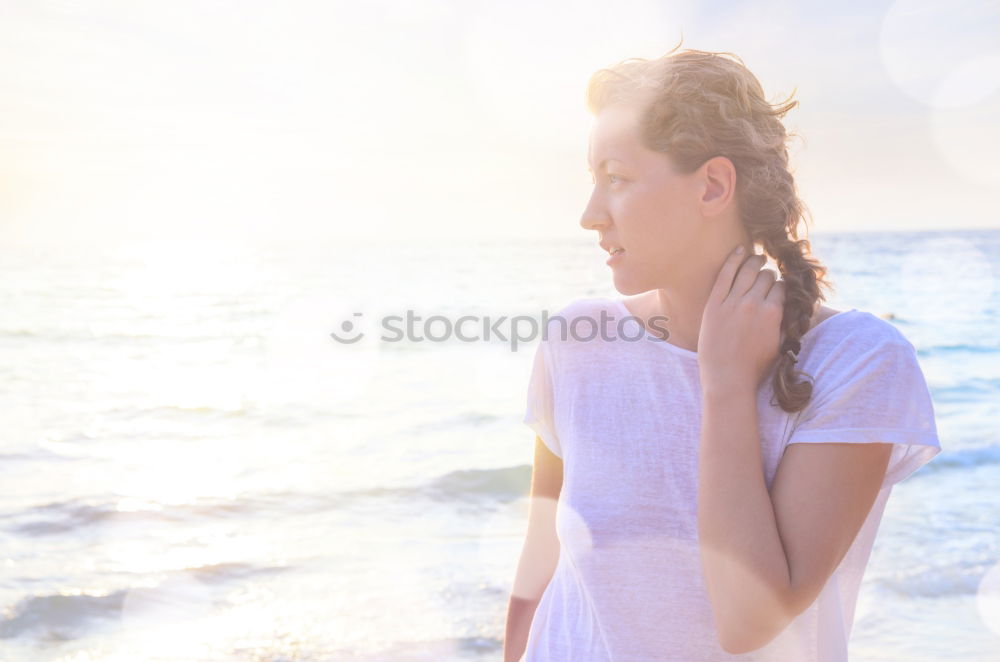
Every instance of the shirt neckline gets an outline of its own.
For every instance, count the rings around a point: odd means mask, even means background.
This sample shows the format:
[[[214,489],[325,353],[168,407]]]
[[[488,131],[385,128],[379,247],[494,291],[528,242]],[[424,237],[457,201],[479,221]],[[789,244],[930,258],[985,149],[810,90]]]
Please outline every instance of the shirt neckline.
[[[613,299],[614,302],[619,310],[625,313],[626,317],[634,324],[639,326],[642,330],[646,339],[651,341],[661,346],[667,351],[671,351],[681,356],[696,360],[698,356],[697,352],[685,349],[673,344],[668,340],[664,340],[650,333],[646,328],[627,307],[622,299]],[[826,318],[805,332],[799,341],[803,341],[815,331],[831,320],[844,316],[850,313],[857,312],[857,308],[850,308],[850,309],[838,312],[831,316]]]

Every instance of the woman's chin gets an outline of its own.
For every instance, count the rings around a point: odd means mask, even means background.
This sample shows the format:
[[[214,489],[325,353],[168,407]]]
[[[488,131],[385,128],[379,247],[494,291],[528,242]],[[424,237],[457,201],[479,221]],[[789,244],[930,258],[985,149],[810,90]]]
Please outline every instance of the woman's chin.
[[[615,288],[622,296],[631,296],[644,293],[654,288],[644,285],[616,272],[613,279]]]

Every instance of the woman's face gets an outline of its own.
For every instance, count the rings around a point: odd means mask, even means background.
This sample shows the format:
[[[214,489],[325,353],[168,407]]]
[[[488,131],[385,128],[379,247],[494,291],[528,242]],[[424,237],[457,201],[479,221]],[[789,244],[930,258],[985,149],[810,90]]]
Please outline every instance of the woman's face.
[[[611,262],[616,289],[626,295],[683,284],[685,275],[694,274],[692,267],[702,260],[704,228],[699,203],[705,189],[698,171],[689,175],[678,174],[667,154],[651,150],[642,145],[638,130],[638,114],[632,107],[616,105],[605,109],[596,116],[591,136],[588,160],[594,183],[593,192],[580,220],[581,227],[598,231],[600,244],[606,249],[619,247],[624,249]]]

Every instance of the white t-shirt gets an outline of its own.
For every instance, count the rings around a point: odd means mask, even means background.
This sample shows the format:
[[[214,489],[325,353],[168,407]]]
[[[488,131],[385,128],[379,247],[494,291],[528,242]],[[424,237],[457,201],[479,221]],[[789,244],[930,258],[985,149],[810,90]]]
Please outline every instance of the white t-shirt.
[[[825,319],[802,336],[797,368],[814,378],[813,398],[804,410],[791,415],[772,402],[771,370],[758,390],[759,427],[766,484],[770,487],[784,449],[788,443],[881,442],[894,444],[889,466],[876,502],[854,542],[815,602],[765,647],[744,655],[728,655],[719,644],[699,558],[696,516],[701,399],[697,354],[650,335],[619,299],[591,298],[575,300],[549,319],[530,375],[525,422],[564,463],[564,483],[555,512],[560,549],[558,565],[540,600],[530,628],[524,662],[709,662],[717,660],[844,662],[860,584],[891,487],[941,452],[931,398],[912,345],[893,325],[867,312],[851,309]]]

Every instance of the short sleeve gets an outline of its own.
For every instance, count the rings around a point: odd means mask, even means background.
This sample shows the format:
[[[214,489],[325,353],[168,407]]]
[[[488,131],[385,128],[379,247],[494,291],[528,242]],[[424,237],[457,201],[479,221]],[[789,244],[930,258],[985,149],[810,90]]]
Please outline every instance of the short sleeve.
[[[536,349],[527,391],[526,413],[523,420],[542,440],[551,452],[562,459],[562,448],[555,432],[554,413],[554,385],[550,347],[543,337]]]
[[[812,401],[801,411],[787,443],[892,443],[893,448],[882,486],[884,488],[903,480],[932,459],[941,451],[930,393],[917,359],[915,348],[903,337],[878,342],[858,351],[844,351],[837,360],[824,364],[814,376],[814,391]]]

